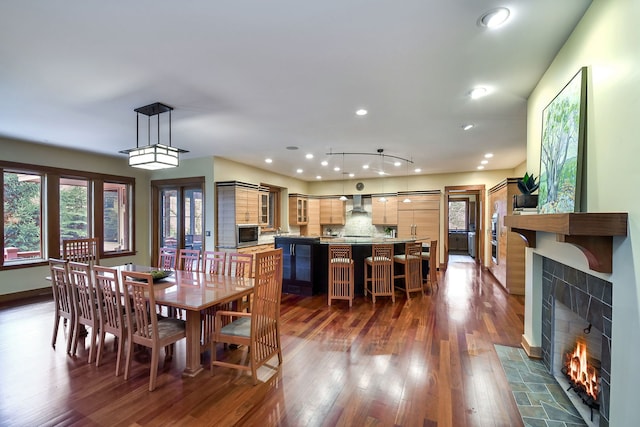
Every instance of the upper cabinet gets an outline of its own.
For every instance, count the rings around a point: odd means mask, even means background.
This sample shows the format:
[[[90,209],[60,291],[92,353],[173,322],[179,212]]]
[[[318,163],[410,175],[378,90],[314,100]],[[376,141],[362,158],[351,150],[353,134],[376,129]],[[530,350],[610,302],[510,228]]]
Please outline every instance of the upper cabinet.
[[[320,225],[345,225],[345,202],[335,197],[331,198],[326,198],[320,199]]]
[[[306,195],[294,194],[290,194],[289,197],[289,223],[292,225],[304,225],[308,224],[309,219],[308,202],[308,198]]]
[[[372,206],[372,225],[394,226],[398,224],[398,199],[395,195],[391,196],[387,195],[375,194],[371,196]],[[383,200],[380,199],[384,196]]]
[[[243,185],[236,185],[235,192],[236,214],[236,224],[258,224],[259,220],[259,208],[258,191],[257,186],[250,187]]]
[[[258,191],[259,197],[259,225],[264,226],[269,226],[269,189],[266,187],[260,187]]]
[[[439,190],[435,191],[431,191],[407,193],[398,193],[398,199],[403,201],[408,198],[411,201],[407,203],[402,202],[397,203],[398,219],[398,238],[409,238],[437,240],[439,236],[440,212],[440,205],[441,195]]]
[[[216,182],[216,195],[217,211],[216,234],[217,246],[224,247],[235,247],[237,243],[236,240],[236,228],[237,224],[258,224],[259,220],[259,211],[258,186],[253,184],[244,183],[236,181]]]

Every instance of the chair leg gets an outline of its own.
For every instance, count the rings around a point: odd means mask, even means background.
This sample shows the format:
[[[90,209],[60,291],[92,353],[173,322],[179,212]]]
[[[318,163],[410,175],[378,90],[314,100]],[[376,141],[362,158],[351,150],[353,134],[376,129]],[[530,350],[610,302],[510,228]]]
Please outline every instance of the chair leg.
[[[94,359],[94,356],[96,352],[97,341],[97,337],[98,333],[97,328],[93,327],[91,329],[90,344],[90,348],[89,352],[88,363],[92,363]]]
[[[159,351],[160,351],[157,347],[153,347],[152,350],[151,364],[150,368],[150,372],[149,391],[153,391],[155,389],[157,380],[157,376],[159,356]]]
[[[55,350],[55,346],[57,338],[58,331],[60,320],[60,316],[56,313],[54,316],[54,325],[52,339],[52,346]]]
[[[124,339],[123,339],[119,337],[114,338],[116,339],[118,343],[117,354],[116,369],[115,376],[119,376],[122,357],[124,354]]]
[[[129,373],[131,364],[131,360],[134,349],[133,342],[131,335],[129,335],[127,341],[128,342],[127,349],[127,353],[125,365],[124,375],[124,379],[127,380],[129,376]]]
[[[102,353],[104,346],[106,335],[105,331],[101,327],[99,334],[97,346],[96,363],[96,367],[99,367],[101,361]]]

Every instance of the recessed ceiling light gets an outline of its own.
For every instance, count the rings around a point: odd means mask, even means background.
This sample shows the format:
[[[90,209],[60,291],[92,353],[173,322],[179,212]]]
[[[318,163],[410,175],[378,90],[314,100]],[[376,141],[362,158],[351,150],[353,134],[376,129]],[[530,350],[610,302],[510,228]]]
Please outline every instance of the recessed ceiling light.
[[[266,163],[270,164],[274,161],[270,158],[266,158],[265,161]]]
[[[484,165],[488,164],[488,160],[483,160],[482,159],[481,164]]]
[[[356,111],[356,115],[360,116],[364,116],[368,114],[368,111],[365,109],[359,109]]]
[[[310,153],[309,153],[305,155],[306,159],[313,159],[314,155]]]
[[[295,171],[298,173],[303,173],[303,169],[300,168]]]
[[[340,167],[336,166],[335,168],[334,166],[334,171],[338,172],[339,170],[340,172]]]
[[[380,171],[377,173],[381,176],[385,175],[385,172],[384,171]]]
[[[491,158],[495,155],[492,153],[487,153],[483,156],[486,158]]]
[[[473,99],[478,99],[487,95],[489,93],[488,92],[487,88],[483,87],[475,87],[469,94],[469,96]]]
[[[421,169],[419,168],[417,168],[413,171],[416,173],[420,173],[421,171]]]
[[[324,160],[326,161],[322,161],[321,164],[322,166],[326,166],[328,165],[328,161]]]
[[[316,179],[320,180],[318,179],[322,179],[323,178],[319,175],[317,175],[316,178]]]
[[[367,164],[366,164],[361,167],[364,169],[369,169],[369,165]]]
[[[476,169],[481,170],[485,168],[485,167],[481,165],[476,167],[478,168]]]
[[[300,149],[296,146],[287,146],[286,149],[289,150],[297,150]]]
[[[349,177],[353,177],[356,175],[353,173],[349,173],[348,175]]]
[[[462,126],[462,129],[466,131],[469,130],[475,126],[472,124],[467,124]]]
[[[500,7],[488,11],[481,15],[477,21],[478,25],[489,28],[494,28],[498,27],[502,25],[506,22],[510,15],[510,10],[504,7]]]
[[[395,161],[394,164],[394,166],[398,167],[401,166],[401,162],[399,161]]]

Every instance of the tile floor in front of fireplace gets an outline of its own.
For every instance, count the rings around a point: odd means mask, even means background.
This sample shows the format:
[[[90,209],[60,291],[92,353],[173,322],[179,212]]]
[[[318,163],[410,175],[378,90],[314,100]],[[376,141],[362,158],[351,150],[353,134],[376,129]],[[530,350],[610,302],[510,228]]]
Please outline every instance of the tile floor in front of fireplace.
[[[541,361],[529,358],[524,351],[520,348],[495,345],[496,350],[507,378],[525,426],[530,427],[574,427],[586,425],[575,408],[553,376],[549,373]]]

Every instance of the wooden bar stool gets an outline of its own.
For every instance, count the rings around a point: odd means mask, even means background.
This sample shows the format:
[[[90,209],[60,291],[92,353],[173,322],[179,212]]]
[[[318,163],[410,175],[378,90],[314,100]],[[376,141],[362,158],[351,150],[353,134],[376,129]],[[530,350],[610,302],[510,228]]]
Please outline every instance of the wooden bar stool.
[[[424,296],[424,292],[422,278],[422,243],[416,242],[407,242],[405,245],[405,253],[396,255],[394,257],[394,262],[404,266],[403,273],[394,276],[394,278],[404,278],[404,290],[409,300],[410,296],[410,292],[421,292]]]
[[[422,260],[426,260],[428,263],[428,274],[426,280],[427,283],[430,287],[433,292],[433,287],[434,283],[439,289],[438,283],[437,272],[437,240],[432,240],[429,245],[429,252],[421,252],[421,256]]]
[[[329,270],[328,293],[328,304],[330,307],[333,299],[348,300],[351,308],[354,295],[354,262],[352,258],[352,250],[351,245],[329,245]]]
[[[372,256],[365,258],[364,265],[365,273],[364,290],[366,298],[367,293],[371,293],[373,303],[376,303],[376,296],[391,296],[394,303],[395,299],[393,280],[393,269],[394,267],[393,244],[374,244],[372,247]],[[369,267],[371,270],[371,275],[369,278]]]

